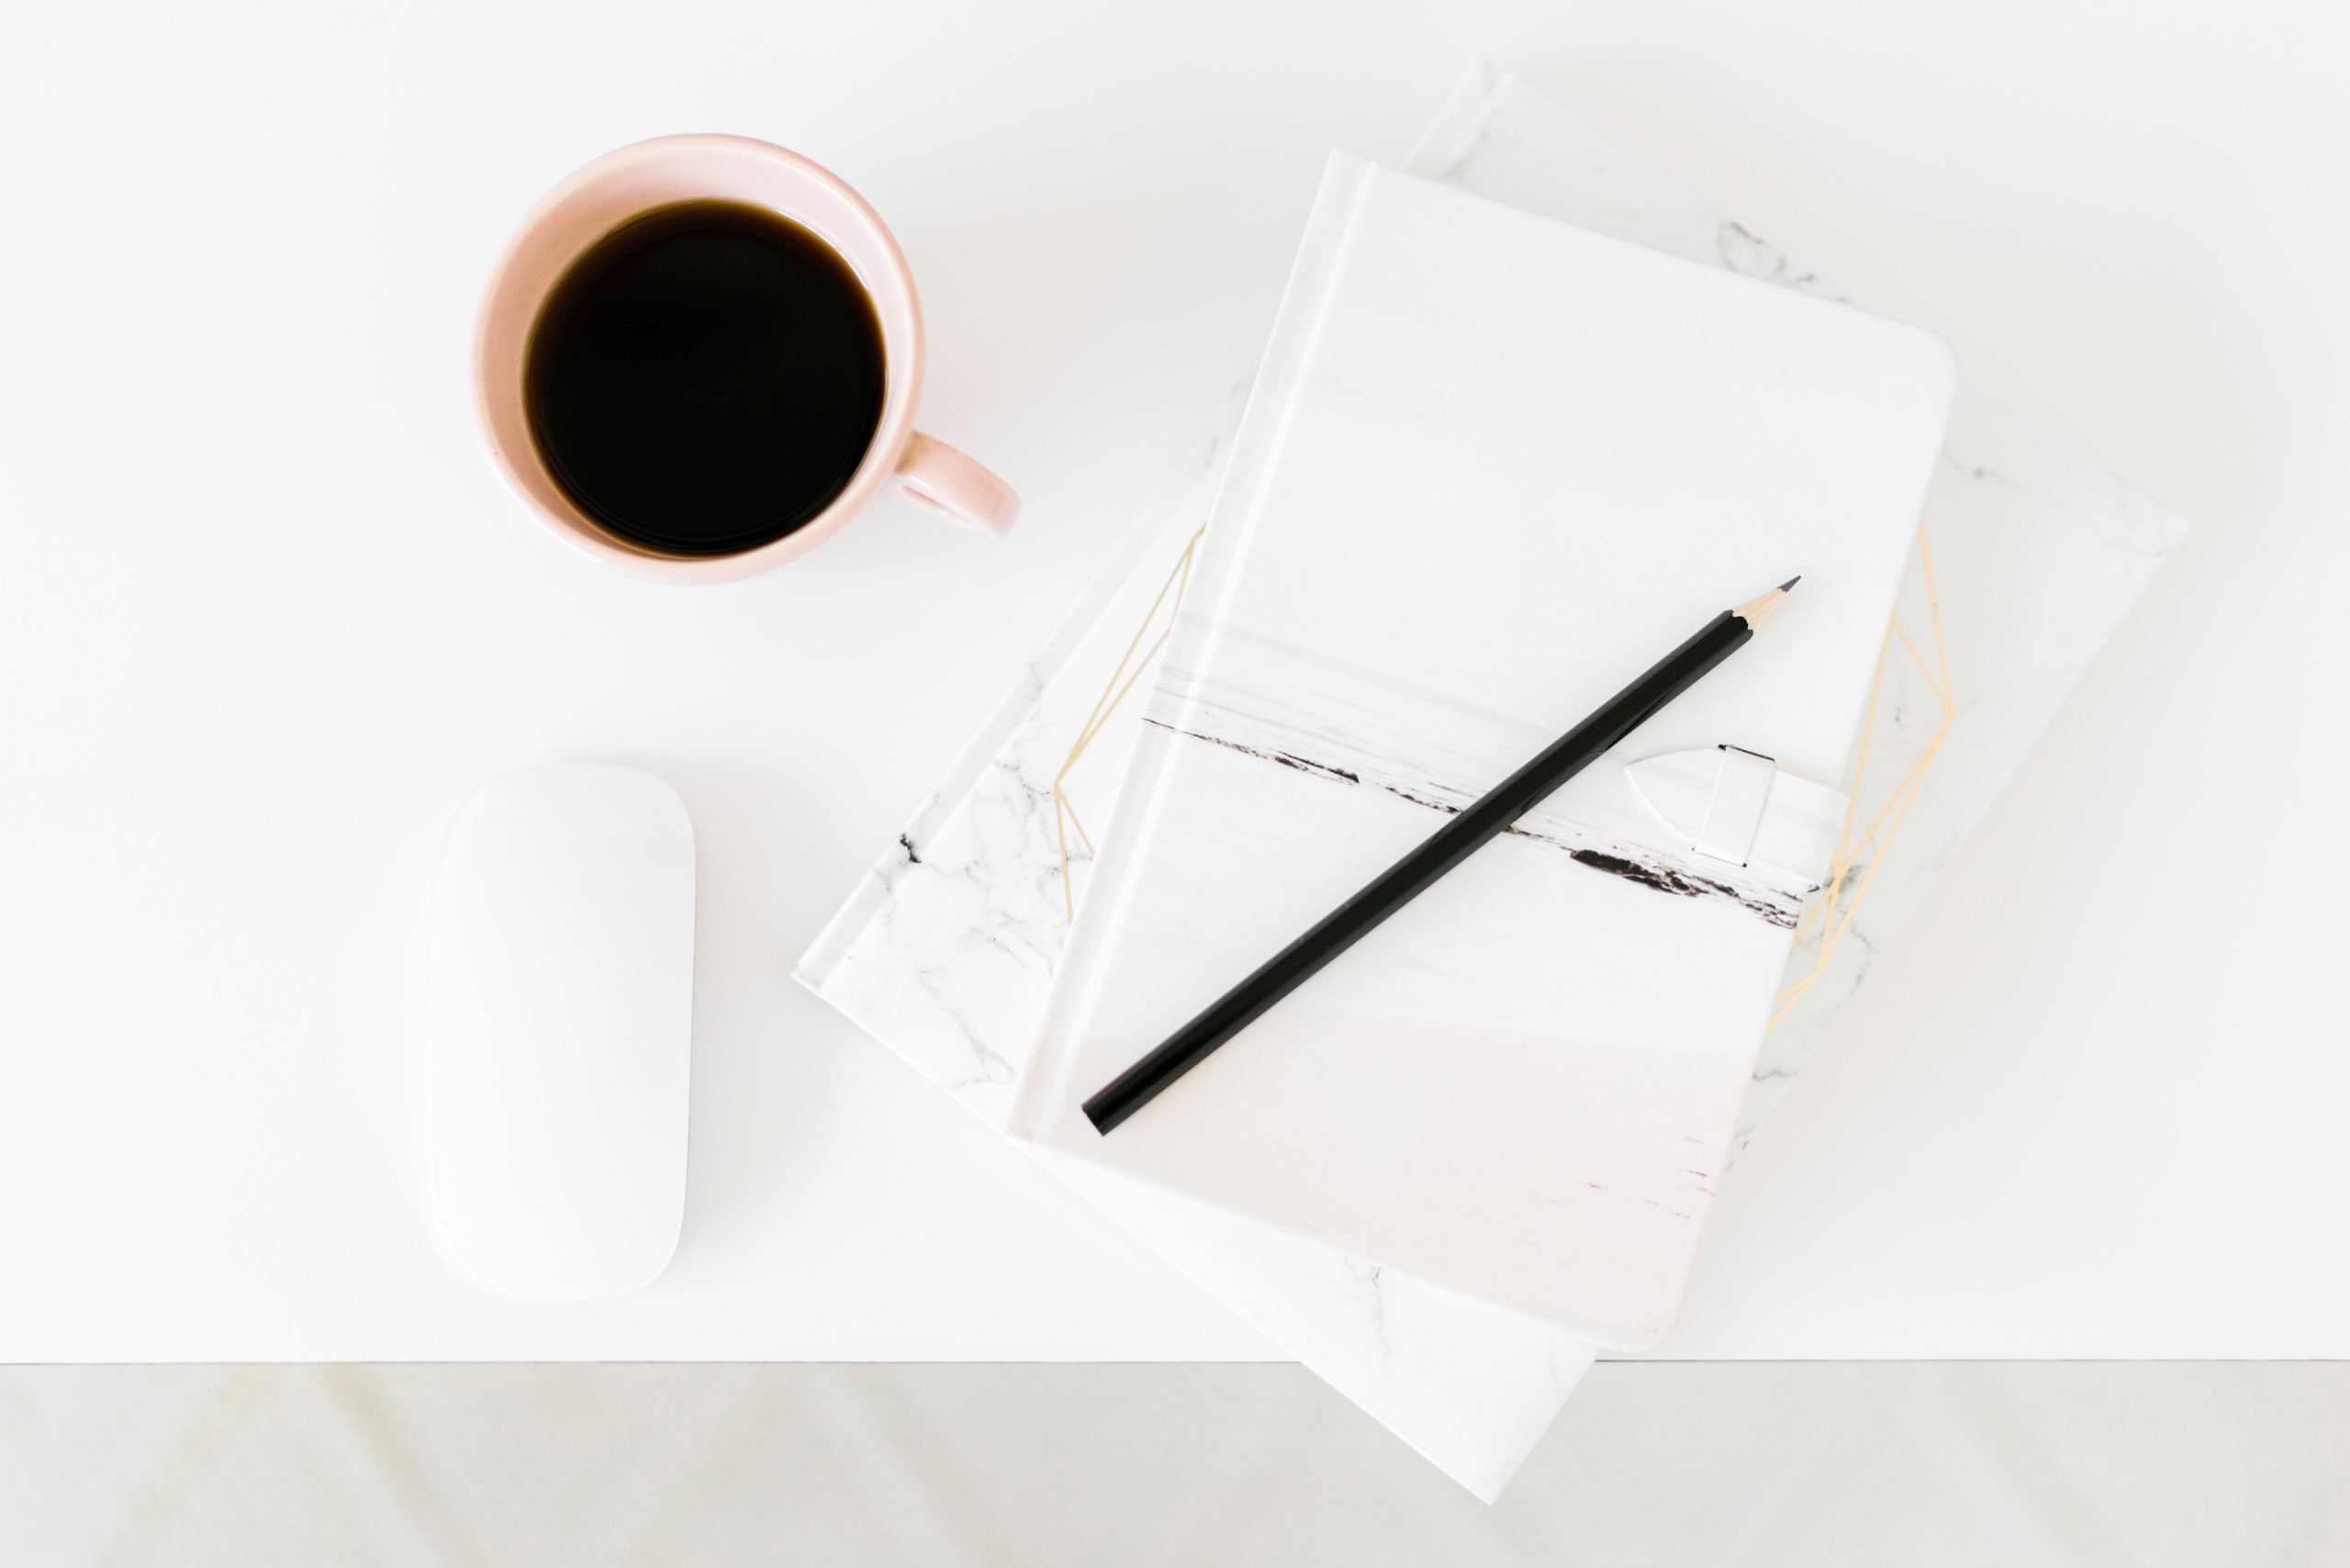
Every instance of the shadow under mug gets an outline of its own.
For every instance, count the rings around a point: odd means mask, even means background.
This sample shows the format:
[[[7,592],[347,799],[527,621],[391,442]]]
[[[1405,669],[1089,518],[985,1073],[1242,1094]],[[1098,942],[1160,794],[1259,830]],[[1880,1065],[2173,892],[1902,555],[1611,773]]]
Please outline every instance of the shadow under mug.
[[[478,322],[474,360],[478,407],[493,455],[509,480],[537,514],[568,542],[607,564],[643,577],[678,584],[742,578],[792,560],[825,541],[889,484],[958,524],[996,537],[1007,532],[1018,512],[1018,498],[1002,480],[964,454],[912,428],[923,365],[923,323],[911,273],[896,241],[871,206],[830,172],[783,148],[747,138],[700,133],[660,138],[621,148],[588,164],[551,191],[529,215],[494,272]],[[880,325],[886,362],[882,411],[870,444],[847,484],[824,510],[783,537],[732,554],[684,558],[651,550],[609,532],[576,506],[549,473],[531,432],[523,388],[531,332],[548,293],[584,251],[634,217],[680,201],[728,199],[775,210],[825,241],[854,272],[870,297]]]

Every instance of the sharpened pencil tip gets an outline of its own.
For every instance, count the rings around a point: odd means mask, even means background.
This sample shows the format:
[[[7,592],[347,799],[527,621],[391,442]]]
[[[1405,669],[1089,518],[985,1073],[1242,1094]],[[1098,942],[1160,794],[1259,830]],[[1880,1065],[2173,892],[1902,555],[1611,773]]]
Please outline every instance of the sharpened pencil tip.
[[[1732,608],[1728,613],[1743,621],[1751,631],[1759,629],[1763,622],[1785,599],[1787,591],[1800,579],[1800,576],[1791,578],[1776,588],[1767,590],[1752,599]]]

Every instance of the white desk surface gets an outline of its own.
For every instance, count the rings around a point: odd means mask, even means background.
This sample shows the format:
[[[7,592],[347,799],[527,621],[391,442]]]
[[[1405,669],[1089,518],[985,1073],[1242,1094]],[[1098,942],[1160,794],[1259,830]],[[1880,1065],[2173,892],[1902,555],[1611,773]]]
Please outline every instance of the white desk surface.
[[[2333,196],[2350,116],[2330,75],[2344,41],[2262,25],[2266,6],[1934,4],[1675,7],[1197,4],[445,6],[64,6],[14,17],[0,69],[8,231],[0,269],[0,1359],[1251,1359],[1264,1342],[789,981],[789,965],[979,718],[1262,338],[1326,147],[1397,156],[1471,55],[1490,55],[1958,348],[1967,374],[2002,386],[2199,526],[1855,1009],[1870,1045],[1817,1062],[1725,1189],[1673,1356],[2243,1357],[2350,1355],[2350,1030],[2344,1027],[2343,652],[2350,214]],[[691,128],[740,130],[798,147],[859,184],[897,227],[924,289],[934,352],[923,425],[1001,467],[1028,499],[1021,530],[993,546],[888,503],[799,567],[728,589],[654,588],[604,574],[544,537],[495,481],[467,407],[464,353],[476,289],[509,228],[548,183],[612,144]],[[701,835],[701,924],[688,1218],[672,1269],[636,1298],[562,1309],[493,1303],[446,1275],[423,1240],[413,1162],[422,908],[441,823],[471,784],[516,765],[583,756],[647,765],[681,789]]]

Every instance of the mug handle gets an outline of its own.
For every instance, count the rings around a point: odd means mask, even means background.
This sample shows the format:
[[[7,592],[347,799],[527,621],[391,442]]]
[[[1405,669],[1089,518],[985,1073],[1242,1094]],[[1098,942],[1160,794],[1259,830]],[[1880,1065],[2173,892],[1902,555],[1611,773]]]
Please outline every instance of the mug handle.
[[[963,527],[995,538],[1008,533],[1019,512],[1019,498],[1002,480],[957,448],[915,431],[900,458],[894,477],[910,499]]]

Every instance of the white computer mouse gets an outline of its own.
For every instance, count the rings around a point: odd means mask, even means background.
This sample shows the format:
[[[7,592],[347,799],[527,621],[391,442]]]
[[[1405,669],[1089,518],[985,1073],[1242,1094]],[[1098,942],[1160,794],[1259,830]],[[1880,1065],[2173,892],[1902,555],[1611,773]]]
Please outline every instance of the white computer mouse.
[[[645,1286],[667,1266],[680,1231],[686,1189],[696,864],[690,817],[675,789],[643,770],[604,764],[559,764],[510,773],[486,782],[460,807],[445,838],[433,914],[423,1116],[426,1211],[432,1243],[458,1275],[499,1295],[565,1301],[620,1294]]]

